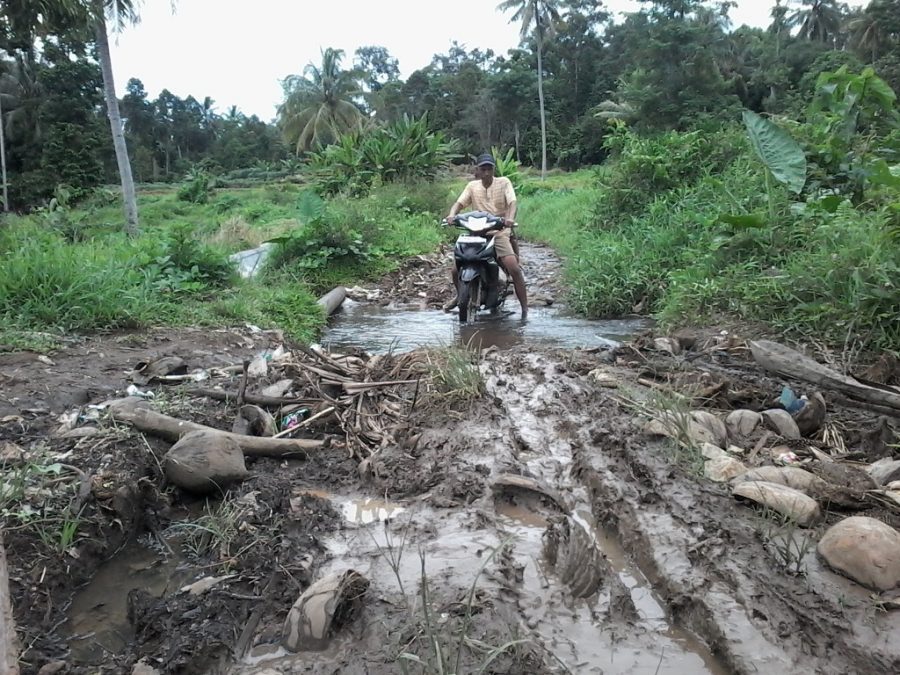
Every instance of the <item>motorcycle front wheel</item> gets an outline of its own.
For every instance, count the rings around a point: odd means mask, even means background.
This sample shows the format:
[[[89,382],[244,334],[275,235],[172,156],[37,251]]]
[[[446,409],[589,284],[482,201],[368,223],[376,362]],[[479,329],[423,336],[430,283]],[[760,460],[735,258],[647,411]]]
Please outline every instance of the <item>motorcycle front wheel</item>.
[[[476,277],[468,282],[459,282],[458,298],[459,322],[464,323],[470,319],[474,319],[477,309],[480,290],[480,277]]]

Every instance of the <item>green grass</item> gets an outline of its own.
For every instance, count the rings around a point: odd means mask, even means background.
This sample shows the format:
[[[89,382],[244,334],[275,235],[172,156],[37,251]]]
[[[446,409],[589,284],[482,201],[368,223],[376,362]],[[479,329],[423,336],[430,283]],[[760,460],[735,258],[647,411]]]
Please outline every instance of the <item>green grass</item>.
[[[330,237],[360,236],[360,253],[321,256],[318,241],[306,242],[303,256],[275,255],[280,264],[268,268],[259,280],[240,280],[233,274],[225,256],[287,232],[302,243],[311,234],[298,209],[301,189],[292,184],[271,184],[236,190],[215,190],[205,205],[178,200],[175,188],[139,195],[142,233],[136,240],[124,237],[122,212],[116,194],[104,189],[78,206],[24,217],[7,216],[0,230],[0,349],[51,348],[58,337],[119,328],[250,323],[266,328],[282,328],[288,336],[305,341],[313,340],[326,321],[314,298],[337,284],[353,284],[372,279],[397,267],[408,256],[432,252],[445,237],[437,222],[452,200],[446,184],[386,185],[363,199],[336,198],[328,202],[328,217],[323,232]]]
[[[573,308],[590,317],[613,317],[627,314],[640,300],[662,323],[663,328],[737,321],[759,322],[796,337],[840,347],[847,343],[864,348],[900,350],[900,287],[900,255],[891,234],[892,210],[874,201],[855,207],[847,201],[833,213],[811,201],[798,204],[780,187],[772,194],[778,218],[757,228],[742,229],[721,223],[720,215],[767,212],[766,186],[760,163],[736,141],[733,156],[684,173],[684,166],[705,163],[705,156],[687,153],[668,164],[667,182],[653,188],[661,180],[639,161],[615,162],[595,173],[577,172],[583,187],[542,192],[521,200],[520,219],[522,237],[552,244],[562,254]],[[645,184],[646,191],[638,199],[633,186]],[[665,151],[665,143],[650,146],[657,152]],[[652,155],[640,160],[654,164]],[[674,142],[683,151],[685,141]]]

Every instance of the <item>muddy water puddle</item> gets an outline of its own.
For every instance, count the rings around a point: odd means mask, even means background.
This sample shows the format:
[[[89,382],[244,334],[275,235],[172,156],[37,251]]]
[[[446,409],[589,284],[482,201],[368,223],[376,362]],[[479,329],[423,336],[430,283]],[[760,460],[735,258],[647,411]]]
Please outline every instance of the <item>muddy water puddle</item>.
[[[130,590],[141,589],[159,597],[175,592],[191,579],[191,570],[183,566],[183,560],[177,556],[164,557],[138,540],[127,545],[111,559],[100,566],[91,581],[75,594],[63,630],[68,636],[73,661],[87,663],[102,659],[105,653],[121,653],[133,637],[133,629],[128,619],[127,599]]]
[[[333,349],[362,348],[371,353],[383,353],[389,351],[407,351],[424,346],[444,346],[452,344],[472,344],[485,348],[493,346],[506,348],[521,344],[535,344],[568,348],[600,346],[611,340],[619,341],[629,338],[651,325],[644,319],[593,321],[568,315],[562,308],[531,308],[527,321],[523,321],[514,313],[498,317],[485,316],[460,327],[456,313],[445,313],[440,310],[391,308],[348,300],[332,318],[321,340],[322,344]],[[513,302],[506,307],[510,309],[517,303]]]

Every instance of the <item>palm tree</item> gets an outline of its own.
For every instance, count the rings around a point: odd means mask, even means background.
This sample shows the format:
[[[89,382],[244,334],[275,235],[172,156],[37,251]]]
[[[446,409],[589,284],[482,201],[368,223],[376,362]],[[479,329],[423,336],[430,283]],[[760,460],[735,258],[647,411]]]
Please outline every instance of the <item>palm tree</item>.
[[[772,22],[767,29],[769,33],[775,36],[776,46],[776,58],[780,53],[781,43],[784,38],[789,35],[790,29],[788,18],[788,14],[789,8],[781,3],[781,0],[777,0],[770,12]]]
[[[134,0],[93,0],[91,21],[94,31],[102,74],[107,110],[122,189],[125,220],[125,231],[132,236],[139,234],[139,224],[135,189],[131,166],[124,134],[124,126],[122,121],[115,89],[108,38],[107,15],[111,19],[114,29],[119,30],[138,21],[138,17]]]
[[[799,28],[797,36],[813,41],[819,41],[833,45],[841,29],[842,19],[841,9],[836,0],[800,0],[801,5],[809,7],[807,9],[799,8],[787,18],[788,25],[792,28]]]
[[[514,11],[510,22],[520,21],[521,25],[520,35],[524,39],[534,27],[534,33],[536,46],[538,79],[538,92],[540,113],[542,144],[542,181],[545,177],[547,170],[546,125],[543,86],[543,72],[542,53],[544,40],[553,34],[553,22],[559,20],[559,12],[557,8],[557,0],[505,0],[497,6],[500,11]]]
[[[3,107],[3,99],[5,94],[0,90],[0,180],[2,180],[2,191],[3,211],[8,213],[9,209],[8,187],[7,178],[6,155],[6,143],[4,130]]]
[[[305,68],[302,75],[290,75],[283,82],[286,98],[278,110],[278,122],[287,141],[295,146],[297,154],[324,146],[335,141],[343,134],[361,126],[362,114],[359,108],[352,102],[352,98],[361,93],[359,85],[359,73],[353,70],[341,70],[344,51],[327,48],[322,53],[321,67],[310,63]]]
[[[849,21],[847,25],[850,32],[850,45],[862,54],[871,54],[871,61],[875,61],[882,49],[888,41],[888,37],[885,33],[885,28],[877,16],[869,10],[871,6]]]

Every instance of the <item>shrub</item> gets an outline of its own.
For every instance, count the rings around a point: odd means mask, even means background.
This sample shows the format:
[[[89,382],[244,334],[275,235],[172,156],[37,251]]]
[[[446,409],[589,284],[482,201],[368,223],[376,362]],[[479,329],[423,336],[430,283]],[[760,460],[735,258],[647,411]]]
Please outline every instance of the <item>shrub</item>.
[[[426,116],[416,119],[405,117],[389,126],[375,127],[342,135],[338,142],[310,155],[310,170],[316,190],[325,195],[343,193],[352,196],[364,196],[375,186],[395,182],[418,180],[432,180],[437,174],[455,155],[457,143],[446,139],[442,133],[429,131]]]
[[[225,286],[234,279],[235,271],[233,266],[224,254],[198,240],[191,225],[181,224],[173,227],[161,244],[159,252],[145,264],[147,279],[155,291],[166,293],[191,293],[208,291],[212,288]]]

